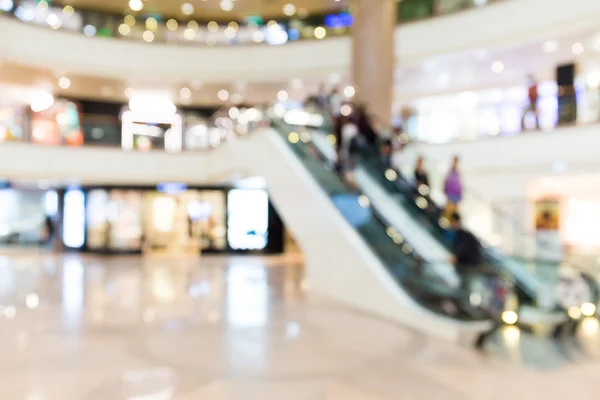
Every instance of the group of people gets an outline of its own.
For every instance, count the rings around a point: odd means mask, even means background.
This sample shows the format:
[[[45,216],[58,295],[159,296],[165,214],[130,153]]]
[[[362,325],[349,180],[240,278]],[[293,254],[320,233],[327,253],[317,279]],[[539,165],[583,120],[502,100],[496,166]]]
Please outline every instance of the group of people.
[[[353,177],[353,172],[360,156],[378,156],[380,160],[387,168],[395,170],[400,177],[404,176],[402,172],[406,169],[406,151],[407,141],[401,127],[395,127],[387,137],[381,134],[376,119],[371,116],[364,105],[345,102],[338,88],[333,88],[327,96],[318,96],[316,100],[321,108],[326,109],[333,119],[336,140],[337,160],[337,167],[346,181],[348,186],[355,187],[356,183]],[[452,244],[452,261],[460,272],[471,267],[480,265],[482,261],[479,241],[473,234],[462,227],[459,206],[463,196],[463,186],[460,171],[460,160],[457,155],[452,161],[451,166],[445,178],[443,190],[447,201],[445,206],[440,212],[442,217],[449,221],[448,239]],[[408,179],[417,193],[422,186],[430,187],[430,181],[424,157],[419,155],[412,174]],[[343,110],[344,105],[350,106]]]

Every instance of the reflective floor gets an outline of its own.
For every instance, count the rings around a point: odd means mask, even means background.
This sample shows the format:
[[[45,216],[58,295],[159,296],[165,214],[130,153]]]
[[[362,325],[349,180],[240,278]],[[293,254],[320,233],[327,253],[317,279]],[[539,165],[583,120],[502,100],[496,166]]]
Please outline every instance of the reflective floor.
[[[201,259],[84,258],[75,255],[55,256],[31,253],[0,258],[0,398],[10,400],[222,400],[269,400],[490,399],[579,399],[597,399],[597,381],[600,376],[600,362],[581,351],[576,340],[559,347],[508,331],[486,346],[484,354],[447,343],[313,296],[306,298],[301,291],[301,261],[295,258],[205,257]],[[565,362],[559,354],[586,354]]]

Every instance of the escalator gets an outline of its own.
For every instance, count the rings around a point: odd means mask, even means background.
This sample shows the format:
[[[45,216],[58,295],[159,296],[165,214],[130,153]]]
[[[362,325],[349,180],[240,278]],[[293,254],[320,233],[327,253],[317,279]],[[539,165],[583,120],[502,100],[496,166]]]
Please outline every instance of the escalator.
[[[484,262],[495,271],[513,280],[519,303],[521,307],[520,324],[529,327],[541,324],[562,328],[563,324],[578,320],[582,316],[594,315],[600,300],[597,282],[589,275],[580,271],[567,280],[548,273],[552,267],[536,261],[525,263],[517,258],[507,256],[493,247],[484,245]],[[452,242],[447,230],[449,223],[443,215],[442,211],[430,197],[429,188],[424,186],[416,188],[401,175],[387,166],[376,151],[362,155],[356,170],[356,179],[359,187],[373,203],[385,209],[387,215],[400,212],[405,214],[404,220],[397,218],[398,224],[411,231],[417,226],[443,247],[433,258],[451,254]],[[325,133],[316,131],[311,135],[314,146],[319,153],[332,164],[335,152]]]

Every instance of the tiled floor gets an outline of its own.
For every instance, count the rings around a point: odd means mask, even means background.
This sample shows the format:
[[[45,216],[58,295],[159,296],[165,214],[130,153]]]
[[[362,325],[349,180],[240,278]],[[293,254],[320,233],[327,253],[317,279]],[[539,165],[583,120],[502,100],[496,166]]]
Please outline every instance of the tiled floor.
[[[33,254],[0,258],[0,398],[8,400],[270,400],[491,399],[597,399],[600,364],[589,358],[552,364],[543,370],[518,361],[522,351],[515,344],[515,333],[507,332],[511,339],[503,344],[503,352],[489,350],[494,354],[505,353],[506,357],[488,355],[458,347],[318,298],[304,298],[301,289],[301,268],[296,260],[280,259],[205,257],[199,260],[157,258],[144,260],[138,257],[96,259],[73,256],[48,256]],[[545,342],[541,349],[541,364],[552,345]]]

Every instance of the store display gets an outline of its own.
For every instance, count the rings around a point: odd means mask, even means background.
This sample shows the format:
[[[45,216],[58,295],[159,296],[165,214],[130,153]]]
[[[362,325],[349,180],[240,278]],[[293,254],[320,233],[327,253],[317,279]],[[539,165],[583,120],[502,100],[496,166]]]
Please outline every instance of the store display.
[[[228,194],[228,218],[227,237],[230,248],[234,250],[264,250],[268,242],[269,212],[269,204],[268,195],[265,190],[253,189],[233,189]]]

